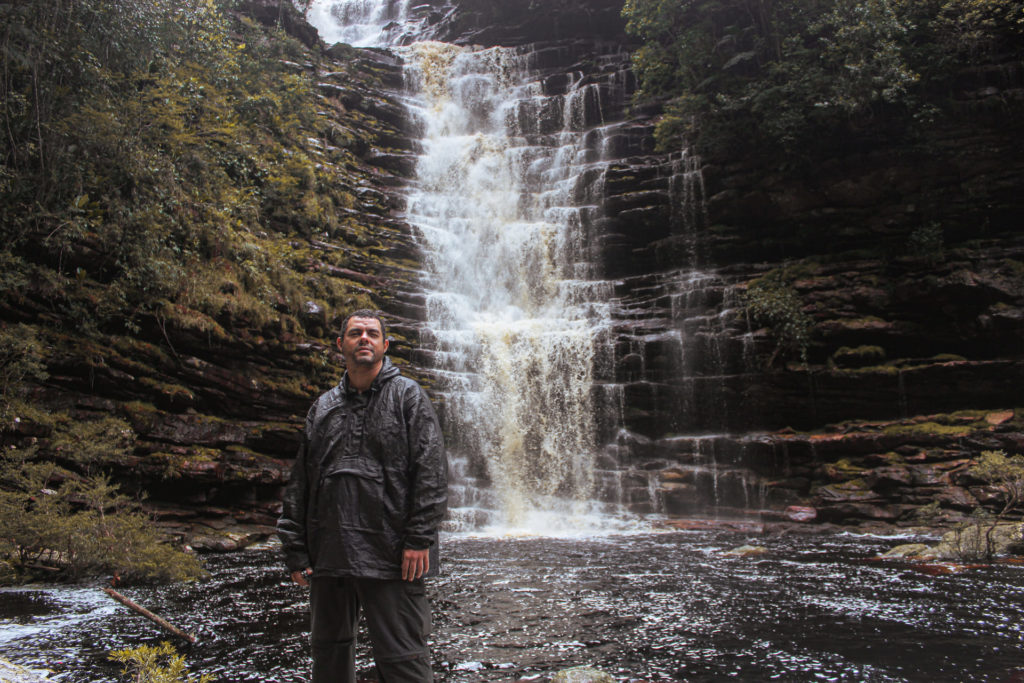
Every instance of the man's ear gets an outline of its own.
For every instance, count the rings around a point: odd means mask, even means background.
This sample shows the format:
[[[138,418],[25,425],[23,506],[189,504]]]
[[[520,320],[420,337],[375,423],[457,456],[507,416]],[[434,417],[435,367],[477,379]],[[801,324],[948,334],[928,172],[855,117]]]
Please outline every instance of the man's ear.
[[[336,338],[336,345],[339,351],[342,351],[342,336],[341,338],[340,336]]]
[[[388,350],[390,345],[390,340],[387,338],[385,338],[383,344],[383,353],[387,353]]]

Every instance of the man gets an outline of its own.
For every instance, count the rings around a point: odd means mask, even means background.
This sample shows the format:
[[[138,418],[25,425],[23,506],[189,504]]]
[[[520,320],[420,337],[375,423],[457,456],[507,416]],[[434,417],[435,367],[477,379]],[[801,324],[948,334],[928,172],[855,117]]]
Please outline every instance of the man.
[[[385,355],[389,345],[380,312],[362,309],[346,317],[337,343],[347,367],[340,384],[318,398],[307,414],[304,436],[286,491],[278,529],[293,582],[311,587],[311,635],[314,683],[355,682],[355,640],[360,607],[365,616],[381,683],[422,683],[433,680],[426,640],[430,630],[430,617],[423,579],[438,572],[437,530],[447,503],[446,464],[442,435],[430,401],[416,382],[403,376]]]

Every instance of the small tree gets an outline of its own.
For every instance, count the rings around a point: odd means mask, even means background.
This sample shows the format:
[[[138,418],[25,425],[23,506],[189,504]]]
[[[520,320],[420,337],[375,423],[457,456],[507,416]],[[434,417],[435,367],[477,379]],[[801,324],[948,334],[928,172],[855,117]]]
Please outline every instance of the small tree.
[[[163,542],[149,517],[140,510],[135,502],[118,492],[105,475],[99,474],[83,477],[53,463],[37,460],[38,450],[33,447],[27,449],[9,448],[0,453],[0,554],[10,553],[24,571],[46,566],[60,570],[71,578],[111,571],[127,580],[190,580],[202,575],[201,565],[195,557]]]
[[[165,641],[156,646],[143,645],[136,648],[114,651],[110,653],[109,658],[124,665],[123,673],[130,677],[131,683],[208,683],[213,680],[212,676],[204,674],[197,678],[189,674],[185,665],[184,656],[179,654],[171,644]]]
[[[999,490],[1002,494],[1004,499],[1004,505],[1001,511],[997,514],[997,518],[1002,518],[1009,512],[1024,503],[1024,456],[1018,454],[1008,457],[1004,451],[1000,450],[982,452],[978,462],[968,471],[971,475],[985,482]]]
[[[768,361],[770,367],[781,354],[797,354],[806,364],[808,347],[810,343],[813,320],[803,309],[803,304],[797,291],[784,280],[781,271],[774,271],[753,282],[747,290],[745,301],[745,313],[756,324],[768,327],[776,342],[776,347]]]

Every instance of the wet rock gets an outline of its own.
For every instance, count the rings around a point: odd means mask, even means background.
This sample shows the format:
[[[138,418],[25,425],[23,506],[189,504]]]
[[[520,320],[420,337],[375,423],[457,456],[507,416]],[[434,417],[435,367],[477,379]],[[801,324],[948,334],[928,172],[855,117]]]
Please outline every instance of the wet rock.
[[[0,656],[0,681],[7,683],[45,683],[52,680],[23,667],[17,665]]]
[[[817,509],[807,506],[797,506],[793,505],[787,507],[784,512],[786,518],[795,522],[809,522],[814,521],[817,517]]]
[[[230,552],[242,549],[256,542],[264,540],[276,533],[274,527],[261,525],[225,523],[216,520],[207,523],[194,525],[187,539],[188,546],[197,551],[214,552]]]
[[[722,552],[723,555],[747,557],[748,556],[762,555],[768,553],[768,549],[761,546],[743,545],[736,548]]]
[[[584,666],[580,666],[557,672],[551,679],[551,683],[614,683],[615,679],[609,674],[596,668]]]
[[[882,554],[883,558],[933,559],[937,557],[936,553],[927,544],[921,543],[913,543],[899,545]]]
[[[1011,410],[1007,410],[1005,411],[993,412],[986,415],[985,419],[988,424],[995,426],[1003,424],[1012,419],[1015,415],[1015,411]]]
[[[845,502],[826,506],[819,506],[820,516],[831,521],[838,520],[850,521],[859,520],[875,520],[892,522],[898,519],[902,511],[895,506],[866,503]]]

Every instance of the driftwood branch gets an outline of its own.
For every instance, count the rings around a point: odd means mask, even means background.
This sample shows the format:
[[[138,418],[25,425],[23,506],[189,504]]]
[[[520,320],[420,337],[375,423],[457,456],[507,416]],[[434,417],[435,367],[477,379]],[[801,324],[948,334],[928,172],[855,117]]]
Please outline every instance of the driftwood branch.
[[[197,642],[194,636],[179,629],[160,617],[140,606],[128,598],[116,591],[110,588],[103,588],[104,592],[122,604],[154,622],[171,633],[187,640],[194,645]]]

